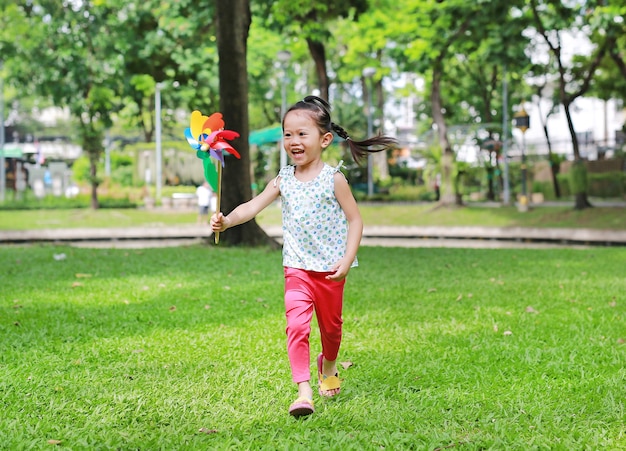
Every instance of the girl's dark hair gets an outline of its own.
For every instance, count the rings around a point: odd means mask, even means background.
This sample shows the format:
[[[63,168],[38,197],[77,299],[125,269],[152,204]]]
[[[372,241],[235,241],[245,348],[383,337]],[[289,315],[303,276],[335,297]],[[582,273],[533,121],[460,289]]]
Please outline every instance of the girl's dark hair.
[[[315,96],[308,96],[289,108],[286,113],[297,110],[304,110],[308,111],[316,122],[318,127],[322,133],[334,132],[340,137],[346,140],[350,150],[352,157],[357,164],[360,163],[361,159],[369,153],[378,152],[396,147],[398,143],[396,139],[388,136],[378,135],[371,137],[361,141],[355,141],[349,136],[345,129],[332,121],[330,116],[331,106],[322,98]],[[284,127],[284,117],[283,119],[283,129]]]

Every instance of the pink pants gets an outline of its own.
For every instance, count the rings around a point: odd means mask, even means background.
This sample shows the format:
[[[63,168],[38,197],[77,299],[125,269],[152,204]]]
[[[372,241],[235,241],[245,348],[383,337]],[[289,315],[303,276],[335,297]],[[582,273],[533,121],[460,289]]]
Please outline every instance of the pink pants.
[[[330,273],[323,273],[285,267],[285,295],[287,346],[293,381],[297,383],[311,380],[309,339],[313,309],[315,311],[320,331],[323,355],[328,360],[332,361],[337,358],[342,336],[342,316],[343,294],[346,279],[339,282],[324,279]]]

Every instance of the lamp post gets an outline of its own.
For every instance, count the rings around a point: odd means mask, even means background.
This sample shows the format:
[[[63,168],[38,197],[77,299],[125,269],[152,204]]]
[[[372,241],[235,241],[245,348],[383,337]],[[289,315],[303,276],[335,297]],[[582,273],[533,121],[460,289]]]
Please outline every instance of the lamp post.
[[[162,126],[161,119],[161,90],[164,85],[162,82],[156,83],[155,96],[155,131],[156,153],[156,163],[155,185],[156,189],[155,200],[155,204],[159,202],[161,197],[162,177],[162,143],[161,130]]]
[[[106,128],[108,129],[105,132],[105,143],[104,141],[105,149],[105,175],[106,177],[110,177],[111,173],[111,148],[110,129]]]
[[[363,69],[362,74],[364,78],[364,85],[367,95],[367,138],[371,137],[373,134],[373,112],[372,99],[373,89],[369,89],[368,84],[368,80],[376,73],[376,69],[372,67],[367,67]],[[368,196],[373,196],[373,158],[372,153],[368,154],[367,169],[367,176]]]
[[[509,178],[508,157],[507,153],[508,145],[509,124],[508,111],[508,88],[506,74],[506,65],[503,71],[503,80],[502,91],[503,103],[502,110],[503,108],[502,123],[502,135],[501,140],[502,144],[501,155],[504,163],[503,182],[504,185],[503,190],[503,201],[504,205],[509,205],[510,201],[510,185]]]
[[[6,162],[4,150],[5,140],[4,113],[4,87],[2,69],[3,71],[3,62],[0,58],[0,203],[4,203],[5,199],[6,183],[6,170],[5,166]]]
[[[519,111],[514,116],[515,127],[519,129],[522,133],[522,145],[521,168],[521,172],[522,194],[520,198],[520,206],[521,210],[526,211],[528,206],[527,185],[527,173],[525,149],[526,145],[525,140],[525,133],[529,128],[529,116],[522,103]]]
[[[282,121],[287,110],[286,87],[288,82],[287,73],[287,64],[291,57],[291,52],[286,50],[278,51],[277,57],[279,61],[282,72],[281,77],[281,121]],[[280,155],[280,166],[281,168],[287,165],[287,154],[284,145],[284,139],[281,132]],[[282,129],[282,122],[281,127]]]

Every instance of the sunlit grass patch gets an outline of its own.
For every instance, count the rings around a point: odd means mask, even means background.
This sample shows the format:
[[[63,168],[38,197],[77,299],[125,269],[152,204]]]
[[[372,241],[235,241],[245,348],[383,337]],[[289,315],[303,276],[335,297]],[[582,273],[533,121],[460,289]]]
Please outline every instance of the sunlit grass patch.
[[[361,248],[360,265],[349,274],[344,311],[344,340],[339,358],[342,394],[334,399],[316,399],[316,413],[305,421],[294,421],[286,411],[295,394],[286,357],[280,252],[263,249],[233,249],[211,246],[134,250],[98,250],[51,246],[5,247],[0,254],[3,276],[0,294],[0,394],[0,446],[9,449],[46,449],[49,442],[66,449],[402,449],[623,449],[624,442],[626,280],[622,276],[626,250],[619,248],[590,249],[504,250]],[[312,363],[319,349],[319,335],[315,327],[312,333]],[[66,253],[64,260],[54,260],[53,255]]]

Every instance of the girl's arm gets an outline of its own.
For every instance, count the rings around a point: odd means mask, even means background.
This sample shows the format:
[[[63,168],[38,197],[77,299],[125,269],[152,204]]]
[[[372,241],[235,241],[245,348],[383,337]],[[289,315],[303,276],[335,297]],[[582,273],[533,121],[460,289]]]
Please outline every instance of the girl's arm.
[[[334,176],[335,188],[335,195],[347,219],[349,225],[348,232],[346,252],[344,256],[333,268],[335,272],[326,278],[330,280],[341,280],[346,277],[356,256],[361,241],[363,229],[363,224],[359,209],[347,181],[342,173],[337,172]]]
[[[214,232],[222,232],[229,228],[246,222],[252,219],[261,211],[273,202],[280,194],[278,181],[276,178],[275,181],[270,182],[261,193],[249,201],[242,204],[237,207],[229,214],[225,217],[222,212],[217,212],[212,216],[210,221],[211,227]]]

